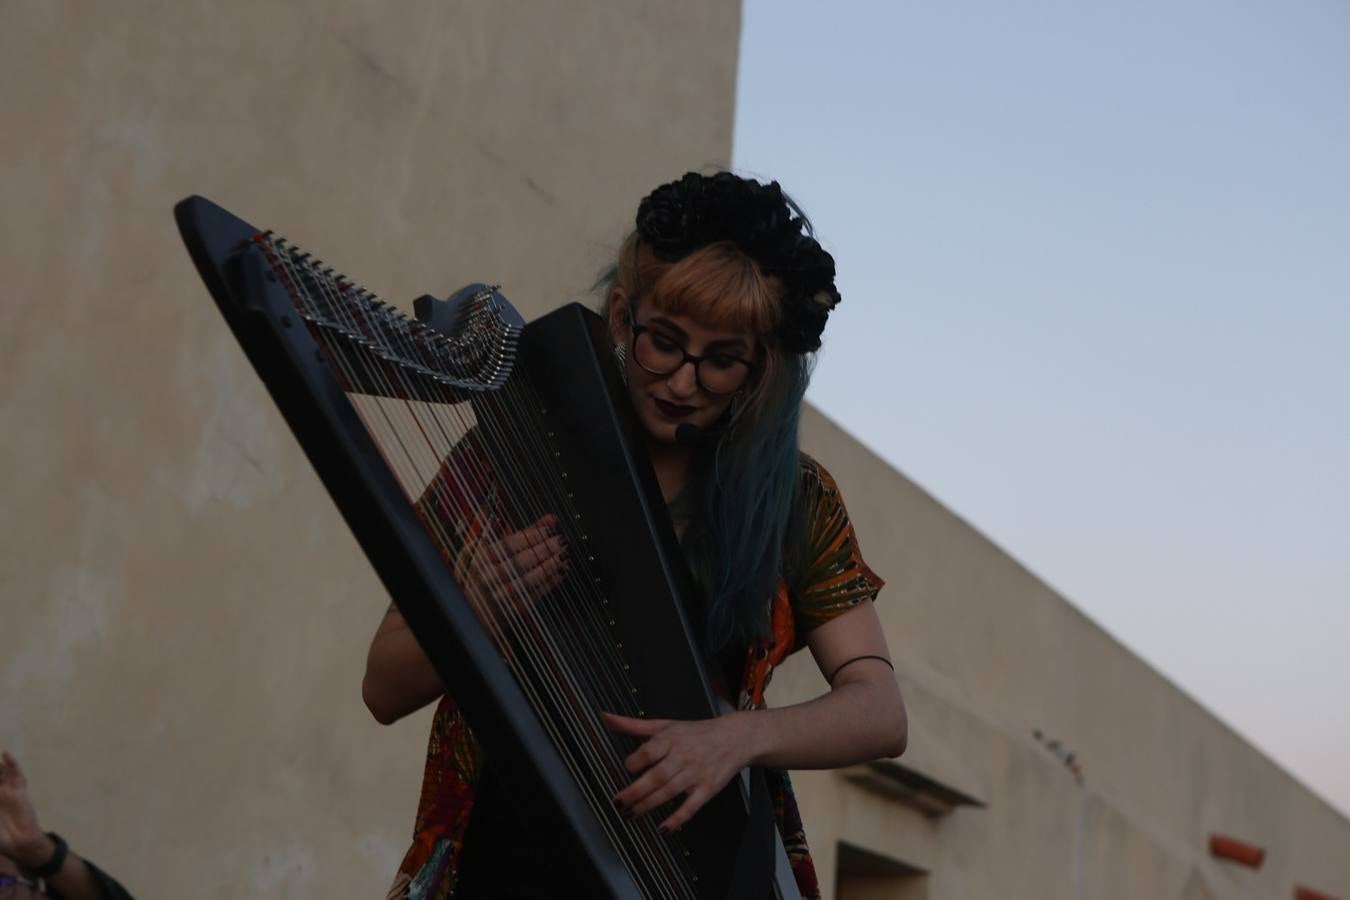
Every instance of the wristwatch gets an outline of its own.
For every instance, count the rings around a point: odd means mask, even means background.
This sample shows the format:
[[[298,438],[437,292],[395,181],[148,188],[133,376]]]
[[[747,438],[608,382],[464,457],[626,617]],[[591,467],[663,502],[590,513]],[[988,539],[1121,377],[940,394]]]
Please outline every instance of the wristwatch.
[[[54,844],[55,848],[50,858],[43,864],[36,867],[24,869],[25,875],[31,878],[49,879],[59,873],[67,857],[69,848],[67,842],[59,835],[53,832],[48,832],[47,836]]]

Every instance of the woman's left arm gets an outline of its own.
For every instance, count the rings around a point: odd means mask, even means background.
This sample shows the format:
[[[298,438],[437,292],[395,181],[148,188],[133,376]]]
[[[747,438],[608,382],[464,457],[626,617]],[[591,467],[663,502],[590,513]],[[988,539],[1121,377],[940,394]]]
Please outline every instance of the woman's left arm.
[[[903,701],[890,663],[884,635],[873,604],[869,600],[817,627],[808,634],[808,644],[823,675],[831,682],[829,692],[813,700],[784,708],[733,712],[714,719],[695,721],[643,720],[605,714],[612,729],[646,740],[624,763],[637,779],[614,797],[620,807],[638,816],[677,796],[686,796],[679,808],[660,825],[664,831],[680,827],[745,765],[800,769],[833,768],[903,753],[907,739],[907,718]]]
[[[866,601],[810,631],[806,642],[831,690],[814,700],[786,707],[734,713],[746,734],[750,755],[747,764],[790,769],[834,768],[902,754],[907,744],[907,714],[889,656],[883,631],[873,603]]]

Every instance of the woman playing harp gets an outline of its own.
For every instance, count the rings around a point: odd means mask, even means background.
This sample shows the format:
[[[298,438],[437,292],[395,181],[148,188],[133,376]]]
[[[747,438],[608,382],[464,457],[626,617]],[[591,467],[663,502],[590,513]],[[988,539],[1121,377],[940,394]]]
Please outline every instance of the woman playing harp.
[[[827,470],[798,450],[798,426],[811,363],[829,312],[839,301],[832,259],[813,238],[809,224],[775,182],[766,185],[726,173],[708,176],[691,173],[650,193],[639,206],[635,227],[603,281],[605,319],[661,489],[700,592],[704,644],[738,689],[737,711],[702,721],[662,721],[606,715],[608,726],[641,742],[624,764],[633,779],[613,800],[633,816],[649,815],[672,800],[660,828],[677,829],[747,764],[767,768],[777,824],[803,897],[820,896],[786,769],[838,767],[902,753],[907,732],[905,711],[873,603],[883,582],[864,563],[839,491]],[[371,644],[362,695],[376,719],[387,724],[437,700],[414,839],[390,897],[567,897],[558,879],[566,861],[550,858],[551,841],[511,809],[470,729],[396,609],[388,611]],[[567,564],[567,547],[547,516],[509,535],[488,528],[464,544],[455,565],[471,599],[501,576],[547,587]],[[774,668],[801,647],[809,648],[830,688],[822,697],[791,707],[767,709],[763,695]],[[452,458],[421,502],[435,503],[437,490],[465,490],[464,479],[445,484],[458,463]]]

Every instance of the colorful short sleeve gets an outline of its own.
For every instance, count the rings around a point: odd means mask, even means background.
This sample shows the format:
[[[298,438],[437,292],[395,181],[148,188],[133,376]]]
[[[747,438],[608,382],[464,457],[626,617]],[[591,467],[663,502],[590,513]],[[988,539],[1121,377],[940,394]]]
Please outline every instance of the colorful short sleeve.
[[[837,485],[826,469],[804,453],[801,460],[803,499],[806,509],[806,555],[798,588],[794,591],[793,604],[797,646],[803,646],[807,632],[866,600],[874,600],[884,583],[863,560],[855,533]]]

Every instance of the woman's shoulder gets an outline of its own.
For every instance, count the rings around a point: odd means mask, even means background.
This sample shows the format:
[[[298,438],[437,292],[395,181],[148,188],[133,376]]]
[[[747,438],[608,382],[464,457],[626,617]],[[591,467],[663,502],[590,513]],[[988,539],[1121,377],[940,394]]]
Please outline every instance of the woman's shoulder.
[[[821,462],[805,452],[799,452],[799,473],[801,492],[801,502],[804,509],[808,540],[840,536],[842,532],[852,539],[852,525],[840,490],[833,476]]]
[[[827,468],[808,454],[801,452],[799,464],[801,477],[804,524],[803,544],[793,605],[801,634],[864,601],[874,599],[884,583],[863,560],[855,531],[837,484]]]
[[[803,489],[810,495],[823,496],[827,495],[842,502],[838,486],[833,477],[826,467],[816,459],[804,451],[799,451],[799,475]]]

